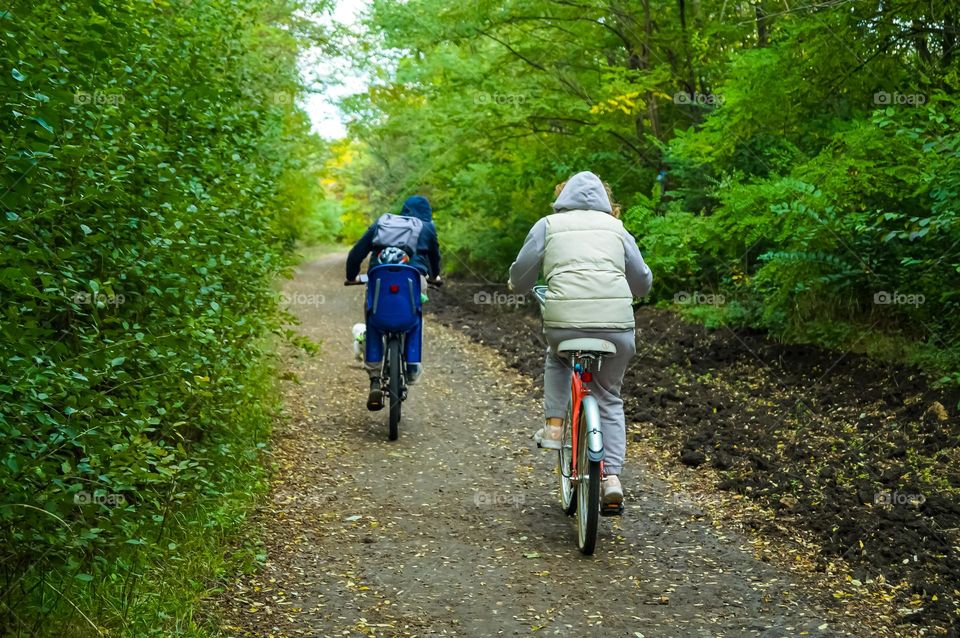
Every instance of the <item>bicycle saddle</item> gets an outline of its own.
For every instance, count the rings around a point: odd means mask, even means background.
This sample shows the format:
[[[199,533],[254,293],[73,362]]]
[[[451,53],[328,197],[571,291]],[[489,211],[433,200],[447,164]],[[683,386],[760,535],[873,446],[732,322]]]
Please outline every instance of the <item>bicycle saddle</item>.
[[[562,355],[576,352],[597,354],[603,356],[616,354],[617,350],[616,346],[611,342],[602,339],[586,338],[563,340],[557,347],[558,354]]]

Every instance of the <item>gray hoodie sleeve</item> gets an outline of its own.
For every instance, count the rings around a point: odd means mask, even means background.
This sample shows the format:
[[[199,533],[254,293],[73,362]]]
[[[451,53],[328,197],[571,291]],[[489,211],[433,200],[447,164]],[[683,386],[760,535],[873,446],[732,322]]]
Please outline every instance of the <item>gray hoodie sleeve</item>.
[[[541,218],[530,230],[516,259],[510,268],[509,277],[509,282],[512,289],[522,293],[529,292],[537,281],[544,257],[546,230],[546,218]]]
[[[632,294],[638,298],[644,297],[651,289],[653,277],[651,271],[644,261],[634,238],[628,231],[623,233],[623,242],[625,257],[625,274]]]

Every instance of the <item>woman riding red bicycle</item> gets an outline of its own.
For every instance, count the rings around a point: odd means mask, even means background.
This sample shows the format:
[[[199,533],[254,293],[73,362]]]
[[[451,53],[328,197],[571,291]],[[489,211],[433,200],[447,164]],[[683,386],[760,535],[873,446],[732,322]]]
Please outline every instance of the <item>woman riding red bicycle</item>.
[[[547,286],[543,315],[544,331],[549,347],[545,358],[544,395],[545,426],[537,433],[538,445],[548,449],[561,449],[562,423],[570,397],[570,369],[556,353],[561,341],[586,337],[606,340],[616,345],[616,354],[607,358],[592,379],[591,388],[598,402],[605,455],[601,503],[606,508],[622,507],[623,491],[619,479],[626,451],[625,417],[620,392],[627,364],[636,351],[632,298],[646,296],[652,284],[652,273],[645,263],[634,239],[618,219],[618,213],[603,182],[592,172],[580,172],[559,186],[553,213],[541,219],[532,227],[510,271],[510,287],[525,294],[533,288],[542,269]]]

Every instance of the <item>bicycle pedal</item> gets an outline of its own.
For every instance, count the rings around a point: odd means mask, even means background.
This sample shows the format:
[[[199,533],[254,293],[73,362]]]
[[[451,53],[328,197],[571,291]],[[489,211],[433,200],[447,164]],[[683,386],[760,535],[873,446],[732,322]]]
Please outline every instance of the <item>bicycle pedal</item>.
[[[609,505],[601,507],[600,511],[600,515],[606,517],[611,517],[623,515],[624,507],[621,503],[618,505]]]

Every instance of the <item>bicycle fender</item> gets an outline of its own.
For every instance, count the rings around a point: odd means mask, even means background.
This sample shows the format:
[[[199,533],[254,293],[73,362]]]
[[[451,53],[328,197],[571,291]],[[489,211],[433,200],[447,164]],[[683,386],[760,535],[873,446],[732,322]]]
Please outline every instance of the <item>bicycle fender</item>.
[[[603,460],[605,455],[603,446],[600,417],[598,404],[594,396],[588,396],[583,399],[581,407],[584,413],[583,416],[586,422],[587,446],[587,455],[590,461],[599,461]]]

